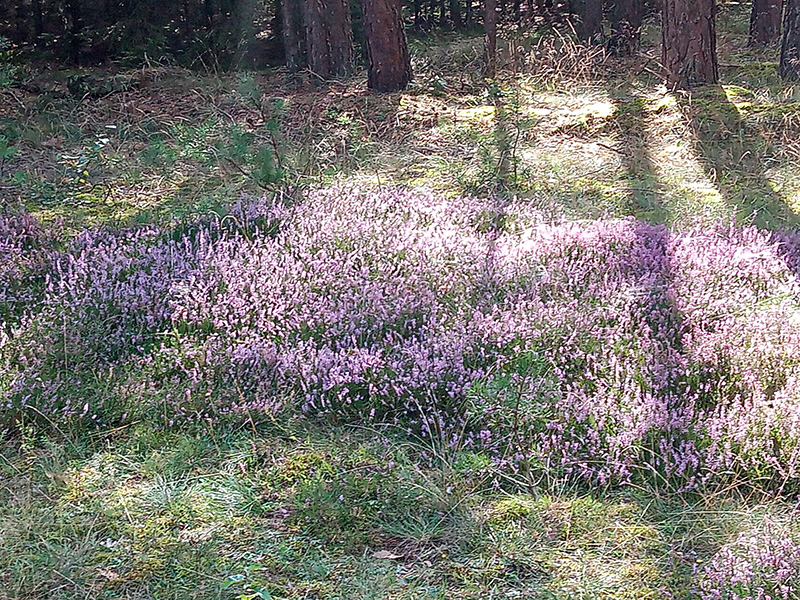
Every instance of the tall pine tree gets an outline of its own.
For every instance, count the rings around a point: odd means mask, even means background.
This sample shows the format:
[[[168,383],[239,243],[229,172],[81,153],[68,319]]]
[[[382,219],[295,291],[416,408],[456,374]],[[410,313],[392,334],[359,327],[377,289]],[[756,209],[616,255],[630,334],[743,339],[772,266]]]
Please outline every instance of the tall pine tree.
[[[686,88],[698,85],[718,83],[718,65],[716,51],[716,36],[715,23],[716,11],[715,0],[663,0],[662,31],[662,63],[665,69],[667,82],[673,87]]]
[[[401,14],[400,0],[363,0],[363,19],[369,65],[368,70],[368,88],[378,91],[390,92],[404,89],[412,79],[412,74],[407,41]]]
[[[787,0],[785,9],[783,26],[784,30],[781,49],[780,68],[779,67],[781,77],[788,80],[800,80],[800,0]]]
[[[762,46],[777,43],[780,39],[782,0],[753,0],[750,19],[749,42],[751,46]]]

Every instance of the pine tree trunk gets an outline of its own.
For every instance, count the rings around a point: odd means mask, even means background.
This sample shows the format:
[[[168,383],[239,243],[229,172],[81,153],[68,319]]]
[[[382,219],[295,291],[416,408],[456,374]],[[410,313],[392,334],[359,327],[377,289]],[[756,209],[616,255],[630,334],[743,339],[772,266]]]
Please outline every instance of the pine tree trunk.
[[[583,41],[597,41],[602,35],[603,4],[602,0],[576,0],[573,5],[571,10],[573,17],[573,25],[577,34],[579,39]]]
[[[368,87],[373,90],[384,92],[390,92],[404,89],[412,79],[410,60],[405,32],[400,10],[400,0],[364,0],[363,4],[365,37],[369,62],[368,75]]]
[[[33,35],[33,41],[38,46],[39,40],[43,33],[43,26],[44,18],[41,0],[33,0],[32,4],[33,18],[33,24],[34,28]]]
[[[304,8],[305,36],[307,48],[307,57],[308,65],[313,73],[324,79],[329,78],[332,72],[324,20],[324,9],[322,0],[304,0],[303,4]]]
[[[498,20],[496,0],[485,0],[485,13],[484,17],[485,37],[485,61],[486,65],[485,72],[486,77],[490,79],[494,78],[496,74],[497,42],[497,22]]]
[[[716,53],[715,20],[716,9],[714,0],[663,0],[662,33],[662,59],[668,84],[682,89],[697,85],[714,84],[718,82],[718,66]]]
[[[348,73],[352,67],[353,57],[352,34],[348,0],[305,0],[305,21],[308,64],[312,71],[323,79],[328,79],[334,76]]]
[[[283,41],[285,60],[287,68],[292,72],[296,72],[303,68],[306,64],[304,46],[303,17],[299,0],[281,0],[282,39]]]
[[[764,46],[778,42],[780,39],[782,4],[782,0],[753,0],[750,23],[749,42],[750,46]]]
[[[326,0],[328,13],[327,28],[329,49],[331,54],[331,61],[332,75],[345,75],[351,72],[354,61],[354,53],[350,7],[349,0]]]
[[[24,0],[17,0],[16,5],[15,23],[16,29],[16,39],[21,42],[28,41],[29,36],[28,33],[28,17]]]
[[[782,78],[789,80],[800,80],[800,0],[787,0],[785,9],[783,26],[784,28],[781,53],[780,66],[780,74]]]
[[[461,14],[460,4],[460,0],[450,0],[450,15],[451,21],[455,28],[459,29],[463,27],[463,22]]]
[[[66,7],[70,22],[69,35],[69,56],[71,63],[78,65],[80,62],[81,46],[81,39],[84,23],[82,8],[80,0],[69,0]]]
[[[611,37],[609,41],[610,48],[615,52],[622,55],[631,54],[640,48],[640,29],[642,25],[643,11],[643,0],[616,0],[610,8],[611,26]]]

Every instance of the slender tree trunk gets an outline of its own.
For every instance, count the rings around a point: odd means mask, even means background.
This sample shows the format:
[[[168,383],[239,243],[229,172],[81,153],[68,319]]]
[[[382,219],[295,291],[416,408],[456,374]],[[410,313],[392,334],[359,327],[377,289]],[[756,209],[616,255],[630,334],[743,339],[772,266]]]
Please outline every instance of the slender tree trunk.
[[[576,0],[573,5],[571,10],[573,17],[573,25],[577,34],[579,39],[583,41],[597,41],[602,35],[603,4],[601,0]]]
[[[33,35],[33,40],[34,44],[38,44],[39,40],[43,33],[43,23],[44,21],[43,8],[41,0],[32,0],[33,24],[34,28]]]
[[[763,46],[775,43],[780,40],[781,26],[782,0],[753,0],[750,23],[749,42],[750,46]]]
[[[84,23],[81,2],[80,0],[69,0],[67,4],[67,10],[70,21],[69,40],[69,57],[71,62],[77,65],[80,61],[81,39]]]
[[[308,64],[313,72],[324,79],[348,73],[352,67],[353,59],[352,32],[348,0],[304,0],[304,7]]]
[[[498,18],[497,11],[497,4],[496,0],[485,0],[485,13],[484,17],[485,35],[485,61],[486,65],[485,72],[486,77],[490,79],[494,78],[496,74],[497,50],[497,22]]]
[[[450,0],[450,17],[454,27],[458,29],[463,28],[463,23],[460,6],[460,0]]]
[[[322,0],[304,0],[304,17],[306,33],[307,55],[308,64],[312,72],[324,79],[329,78],[333,74],[324,18],[324,8]]]
[[[326,0],[328,14],[327,23],[328,42],[331,55],[331,66],[334,75],[345,75],[351,72],[354,61],[354,53],[350,7],[349,0]]]
[[[662,33],[662,59],[668,84],[682,89],[697,85],[714,84],[718,82],[718,67],[716,51],[715,17],[716,13],[715,0],[663,0]]]
[[[789,80],[800,80],[800,0],[787,0],[785,9],[783,26],[784,30],[782,42],[780,65],[780,74],[782,78]]]
[[[16,39],[20,42],[27,42],[29,37],[28,30],[28,23],[29,19],[24,0],[16,0],[16,6],[15,17]]]
[[[639,49],[640,41],[640,29],[642,25],[643,13],[643,0],[616,0],[610,8],[611,26],[611,37],[609,41],[611,49],[618,54],[630,54]]]
[[[280,0],[282,25],[282,36],[286,66],[292,72],[296,72],[303,68],[306,64],[304,49],[304,36],[302,12],[299,4],[299,0]]]
[[[409,52],[401,14],[400,0],[364,0],[363,4],[365,37],[369,62],[368,75],[368,87],[374,91],[389,92],[405,89],[412,78]]]

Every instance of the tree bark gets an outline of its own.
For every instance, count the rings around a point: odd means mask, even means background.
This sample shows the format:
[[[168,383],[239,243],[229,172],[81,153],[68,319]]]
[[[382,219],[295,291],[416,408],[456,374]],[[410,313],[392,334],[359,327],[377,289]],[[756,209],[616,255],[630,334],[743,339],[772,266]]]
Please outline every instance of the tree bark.
[[[392,92],[404,89],[412,79],[411,65],[406,36],[400,10],[400,0],[363,0],[363,16],[369,66],[368,71],[368,87],[373,90],[383,92]]]
[[[33,18],[33,43],[37,46],[43,33],[43,26],[44,18],[41,0],[33,0],[32,4]]]
[[[498,19],[497,10],[497,4],[496,0],[485,0],[485,13],[484,17],[485,39],[485,74],[487,78],[491,79],[495,77],[496,73],[497,45],[497,23]]]
[[[603,4],[602,0],[576,0],[572,6],[573,25],[579,39],[583,41],[597,41],[602,35]]]
[[[782,0],[753,0],[750,22],[749,43],[752,46],[763,46],[773,44],[780,40],[781,26]]]
[[[790,80],[800,80],[800,0],[787,0],[785,9],[783,26],[784,30],[782,42],[780,65],[780,76],[785,79]]]
[[[16,33],[16,39],[20,42],[27,42],[29,37],[28,30],[28,17],[24,0],[16,0],[16,9],[14,17]],[[0,18],[2,18],[2,14],[0,14]]]
[[[611,26],[611,36],[609,43],[611,50],[618,54],[626,55],[631,54],[640,48],[640,32],[643,16],[643,0],[616,0],[610,8]]]
[[[354,53],[350,7],[349,0],[327,0],[326,3],[328,12],[327,27],[328,41],[331,58],[332,75],[345,75],[351,72],[354,61]]]
[[[718,83],[718,65],[716,51],[715,19],[716,13],[715,0],[663,0],[662,31],[662,60],[668,85],[680,88],[688,88],[696,85],[713,84]]]
[[[303,22],[303,17],[299,0],[281,0],[280,4],[281,8],[282,34],[286,66],[292,72],[296,72],[303,68],[306,64],[305,56]]]
[[[82,8],[80,0],[69,0],[66,7],[70,22],[69,31],[69,57],[71,62],[76,65],[80,64],[82,40],[81,39],[84,26],[84,22]]]
[[[307,50],[307,61],[311,71],[324,79],[329,78],[332,72],[324,20],[324,9],[322,0],[304,0],[303,4],[304,10],[305,35]]]
[[[314,73],[324,79],[348,73],[351,69],[353,60],[352,29],[350,20],[348,0],[305,0],[304,5],[308,65]]]

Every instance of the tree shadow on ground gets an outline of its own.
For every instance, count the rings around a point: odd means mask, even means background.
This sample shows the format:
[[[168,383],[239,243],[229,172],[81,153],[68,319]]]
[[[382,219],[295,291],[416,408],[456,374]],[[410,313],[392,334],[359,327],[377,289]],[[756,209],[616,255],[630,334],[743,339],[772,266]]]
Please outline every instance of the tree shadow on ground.
[[[655,165],[652,159],[648,145],[647,119],[646,108],[647,99],[637,95],[631,95],[628,90],[623,90],[622,101],[617,103],[614,120],[619,133],[618,150],[628,183],[626,205],[621,207],[624,212],[642,220],[654,223],[668,223],[671,219],[670,212],[663,199],[658,180]]]
[[[770,183],[765,174],[765,160],[771,150],[767,142],[752,130],[723,86],[710,86],[689,94],[677,96],[679,106],[691,129],[696,150],[708,175],[717,185],[724,200],[735,213],[738,222],[772,230],[800,226],[800,219]]]

